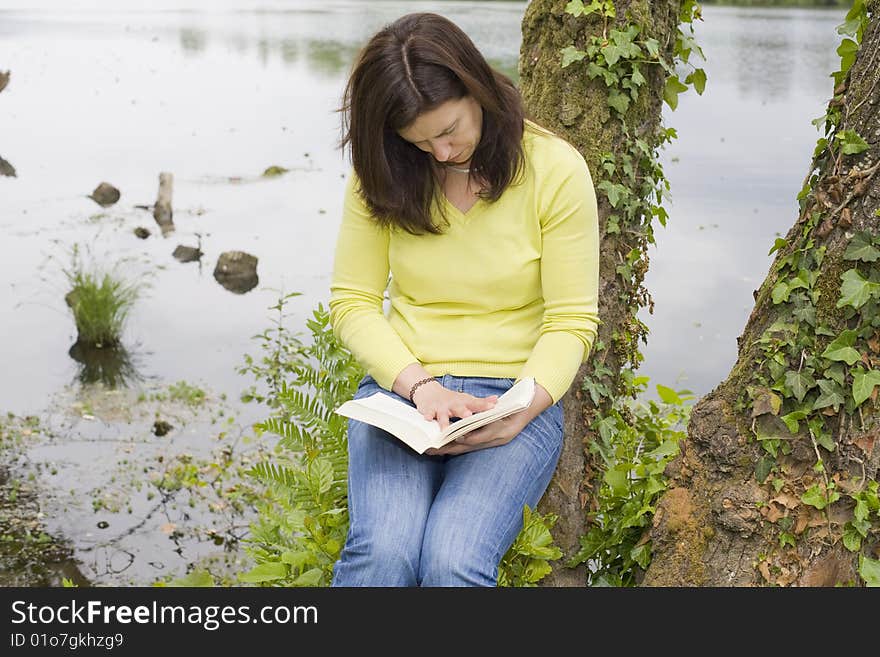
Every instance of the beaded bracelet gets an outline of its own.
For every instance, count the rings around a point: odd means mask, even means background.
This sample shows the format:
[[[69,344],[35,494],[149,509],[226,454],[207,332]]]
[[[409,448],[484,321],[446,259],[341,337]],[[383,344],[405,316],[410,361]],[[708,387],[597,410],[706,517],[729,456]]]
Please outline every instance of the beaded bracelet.
[[[435,377],[429,377],[420,380],[414,383],[410,390],[409,394],[409,398],[412,403],[414,403],[413,398],[414,393],[418,387],[426,383],[437,380]]]

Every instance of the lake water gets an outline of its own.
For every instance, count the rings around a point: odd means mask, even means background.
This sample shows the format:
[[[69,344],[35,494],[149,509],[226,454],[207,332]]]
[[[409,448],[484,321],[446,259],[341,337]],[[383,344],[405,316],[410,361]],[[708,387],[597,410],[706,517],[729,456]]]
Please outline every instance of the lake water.
[[[245,352],[257,352],[252,336],[269,327],[269,310],[281,291],[304,293],[291,303],[288,325],[299,329],[317,302],[326,302],[347,164],[335,144],[339,136],[337,105],[353,54],[376,29],[406,11],[441,11],[466,30],[495,66],[515,76],[524,2],[356,2],[209,0],[184,2],[0,0],[0,70],[12,70],[11,84],[0,94],[0,155],[17,169],[17,178],[0,177],[0,364],[0,411],[41,414],[61,399],[76,398],[82,366],[68,354],[77,334],[64,300],[70,248],[76,243],[95,263],[149,284],[130,318],[124,338],[139,380],[156,386],[183,380],[234,400],[248,381],[235,372]],[[658,228],[646,284],[656,302],[654,315],[642,314],[651,331],[642,370],[652,381],[704,394],[725,378],[736,357],[736,343],[770,263],[767,253],[776,235],[784,234],[797,216],[796,201],[818,133],[809,121],[822,114],[831,90],[842,11],[706,7],[696,35],[707,56],[708,83],[705,95],[686,94],[665,120],[680,136],[662,155],[672,188],[667,229]],[[211,276],[219,254],[240,249],[258,257],[259,286],[245,294],[230,293]],[[136,208],[155,201],[160,172],[173,172],[176,231],[162,238],[149,212]],[[35,457],[69,464],[80,480],[101,462],[82,447],[57,444]],[[103,180],[121,189],[121,201],[104,210],[86,196]],[[202,263],[180,263],[171,256],[177,245],[202,246]],[[251,406],[235,409],[243,428],[266,412]],[[259,175],[272,164],[291,171],[271,180]],[[132,233],[140,225],[153,231],[145,241]]]
[[[339,95],[353,53],[373,31],[402,12],[438,8],[437,2],[297,2],[73,3],[80,7],[111,8],[72,11],[62,2],[17,3],[11,0],[0,7],[31,6],[0,12],[0,69],[12,70],[12,82],[0,97],[0,155],[16,166],[18,178],[0,178],[0,309],[3,327],[1,399],[3,408],[20,413],[38,411],[50,395],[76,378],[79,365],[67,355],[76,333],[63,299],[69,246],[79,242],[103,267],[127,257],[132,276],[148,271],[149,289],[133,313],[125,339],[144,377],[173,381],[184,379],[235,395],[243,382],[233,369],[253,346],[250,336],[266,327],[267,310],[281,289],[305,293],[292,305],[294,325],[327,296],[345,163],[337,148]],[[680,135],[663,155],[672,189],[669,227],[659,230],[646,283],[656,302],[654,316],[643,316],[651,330],[642,372],[667,385],[686,385],[700,395],[724,378],[736,354],[736,339],[752,306],[752,293],[767,273],[767,252],[776,234],[785,232],[796,215],[795,201],[817,134],[810,120],[821,114],[830,92],[840,11],[706,7],[696,35],[707,56],[708,87],[703,97],[689,92],[665,119]],[[511,73],[516,69],[523,2],[443,2],[442,11],[460,24],[495,64]],[[260,286],[245,295],[233,294],[216,283],[211,274],[219,253],[235,248],[257,255]],[[133,206],[155,201],[160,171],[173,172],[176,233],[141,241],[131,233],[137,225],[156,229],[150,214]],[[120,202],[105,211],[85,196],[104,179],[122,190]],[[178,263],[170,254],[178,244],[196,246],[201,235],[202,263]],[[261,179],[259,173],[272,164],[292,169],[280,179]]]

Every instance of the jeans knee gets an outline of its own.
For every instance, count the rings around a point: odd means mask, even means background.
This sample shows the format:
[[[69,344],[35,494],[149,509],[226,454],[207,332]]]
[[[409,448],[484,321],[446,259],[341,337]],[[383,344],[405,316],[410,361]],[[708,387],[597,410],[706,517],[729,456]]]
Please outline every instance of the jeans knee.
[[[458,550],[454,549],[434,549],[430,546],[423,546],[420,565],[419,582],[421,586],[446,587],[465,587],[469,586],[492,587],[497,585],[498,563],[493,554],[489,554],[473,549]]]
[[[415,586],[417,582],[418,562],[418,550],[409,547],[396,536],[388,535],[383,536],[371,535],[372,536],[349,537],[334,567],[332,586]]]

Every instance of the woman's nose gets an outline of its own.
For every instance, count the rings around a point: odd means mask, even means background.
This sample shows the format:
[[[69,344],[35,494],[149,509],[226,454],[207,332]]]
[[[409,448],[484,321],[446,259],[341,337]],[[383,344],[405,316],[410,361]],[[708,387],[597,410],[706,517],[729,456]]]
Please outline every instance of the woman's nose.
[[[433,151],[435,159],[441,162],[445,162],[449,158],[452,152],[451,144],[447,143],[441,143],[434,146]]]

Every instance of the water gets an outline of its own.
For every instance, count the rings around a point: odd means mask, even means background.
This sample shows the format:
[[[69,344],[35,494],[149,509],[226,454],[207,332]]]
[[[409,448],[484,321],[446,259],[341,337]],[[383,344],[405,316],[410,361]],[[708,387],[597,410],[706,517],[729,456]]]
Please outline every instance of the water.
[[[357,48],[380,26],[406,11],[440,10],[466,30],[495,66],[515,76],[524,2],[355,2],[207,0],[149,2],[93,0],[88,2],[0,0],[0,70],[12,70],[12,82],[0,95],[0,155],[16,167],[18,178],[0,178],[0,364],[0,410],[44,415],[61,437],[33,448],[25,460],[42,465],[41,483],[65,498],[46,510],[50,528],[70,536],[89,577],[103,584],[122,580],[148,583],[160,569],[128,567],[128,555],[148,551],[164,573],[182,566],[183,559],[208,552],[202,543],[181,554],[160,533],[187,520],[183,511],[157,513],[146,498],[126,491],[132,511],[100,509],[118,540],[97,540],[91,500],[114,492],[121,462],[138,464],[181,450],[208,453],[214,446],[212,420],[188,418],[186,435],[159,445],[150,434],[152,406],[126,421],[93,409],[77,383],[83,367],[68,354],[77,334],[64,300],[69,250],[76,243],[101,267],[119,263],[120,271],[149,285],[133,312],[124,337],[132,378],[146,389],[182,380],[207,389],[212,400],[226,394],[237,422],[231,434],[242,435],[266,410],[234,405],[247,380],[235,372],[245,352],[256,352],[253,335],[265,329],[280,290],[304,293],[292,302],[289,325],[300,328],[316,303],[326,302],[347,164],[338,148],[338,104],[348,67]],[[680,136],[662,155],[672,191],[668,229],[658,228],[646,284],[656,302],[654,315],[642,314],[651,331],[642,370],[656,382],[705,394],[725,377],[736,357],[736,343],[770,263],[767,250],[796,218],[796,200],[818,134],[809,121],[825,112],[843,11],[706,7],[696,35],[707,55],[708,86],[702,98],[688,92],[664,119]],[[216,283],[211,272],[221,252],[236,249],[258,256],[259,286],[245,294],[234,294]],[[175,232],[162,238],[149,212],[134,207],[153,203],[161,171],[174,173]],[[101,180],[115,184],[123,194],[118,204],[104,210],[86,197]],[[171,255],[176,245],[202,246],[202,263],[179,263]],[[260,174],[272,164],[291,169],[279,178],[263,178]],[[145,241],[132,234],[140,225],[153,231]],[[136,405],[130,395],[116,406]]]

